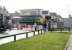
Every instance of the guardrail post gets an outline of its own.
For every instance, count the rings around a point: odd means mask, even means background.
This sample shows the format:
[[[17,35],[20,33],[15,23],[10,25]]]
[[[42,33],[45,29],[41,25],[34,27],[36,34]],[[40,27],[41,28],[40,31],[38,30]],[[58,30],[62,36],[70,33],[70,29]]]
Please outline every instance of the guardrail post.
[[[35,36],[35,31],[32,32],[34,32],[33,36]]]
[[[43,29],[43,30],[45,34],[45,29]]]
[[[42,28],[41,30],[41,35],[42,33]]]
[[[26,38],[28,38],[28,31],[26,34]]]
[[[38,36],[39,34],[39,29],[38,31]]]
[[[16,35],[14,35],[14,41],[16,41]]]

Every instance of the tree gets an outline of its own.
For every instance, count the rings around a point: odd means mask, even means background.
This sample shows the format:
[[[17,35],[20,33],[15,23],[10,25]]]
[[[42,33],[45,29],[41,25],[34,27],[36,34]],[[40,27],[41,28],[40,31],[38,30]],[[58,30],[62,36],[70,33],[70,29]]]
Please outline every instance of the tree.
[[[35,23],[39,24],[43,24],[44,22],[44,18],[42,17],[38,17],[35,19]]]

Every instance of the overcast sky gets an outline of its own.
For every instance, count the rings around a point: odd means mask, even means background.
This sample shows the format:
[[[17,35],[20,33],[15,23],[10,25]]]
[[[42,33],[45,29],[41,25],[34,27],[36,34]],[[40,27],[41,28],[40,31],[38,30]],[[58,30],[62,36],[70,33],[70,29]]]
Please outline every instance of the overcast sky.
[[[9,12],[13,12],[17,10],[26,9],[33,9],[38,8],[46,10],[49,10],[51,12],[56,12],[56,13],[61,15],[63,17],[68,17],[68,14],[71,13],[72,13],[71,10],[72,12],[72,5],[71,7],[72,3],[71,4],[72,1],[70,0],[0,0],[0,4],[1,6],[5,6],[6,8]]]

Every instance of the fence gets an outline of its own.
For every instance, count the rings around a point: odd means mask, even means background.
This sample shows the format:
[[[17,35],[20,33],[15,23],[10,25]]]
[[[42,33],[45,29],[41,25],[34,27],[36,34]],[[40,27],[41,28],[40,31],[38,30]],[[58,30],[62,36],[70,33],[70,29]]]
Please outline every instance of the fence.
[[[44,33],[46,31],[44,29],[40,29],[42,30],[33,31],[21,33],[18,34],[8,35],[0,37],[0,39],[3,39],[9,37],[13,37],[13,41],[16,41],[17,39],[17,35],[19,35],[26,34],[26,38],[28,38],[29,33],[33,32],[33,36],[37,35],[34,33],[37,32],[38,32],[38,35]]]
[[[51,28],[47,30],[52,32],[53,31],[61,31],[59,32],[65,31],[69,32],[72,31],[72,28]]]

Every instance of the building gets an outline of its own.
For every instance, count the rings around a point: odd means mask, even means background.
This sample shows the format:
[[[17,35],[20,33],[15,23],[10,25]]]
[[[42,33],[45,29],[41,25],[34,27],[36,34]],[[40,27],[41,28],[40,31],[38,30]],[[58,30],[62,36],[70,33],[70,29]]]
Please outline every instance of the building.
[[[55,13],[52,13],[47,10],[39,9],[26,9],[22,10],[17,11],[19,12],[14,13],[10,13],[10,16],[14,18],[15,17],[20,17],[18,18],[13,19],[13,21],[27,24],[32,24],[32,26],[35,22],[36,18],[41,17],[45,19],[47,16],[49,18],[50,16],[50,19],[47,19],[46,24],[47,22],[48,27],[54,28],[58,28],[63,27],[63,20],[61,16]]]
[[[22,17],[22,20],[20,20],[24,22],[22,23],[33,24],[35,23],[35,19],[39,17],[45,18],[45,16],[46,16],[50,13],[46,10],[40,9],[26,9],[22,10],[17,11],[19,12],[14,13],[10,13],[10,16],[14,17],[18,16]],[[17,18],[16,20],[18,21]]]
[[[69,18],[63,18],[64,23],[64,27],[67,28],[72,28],[72,18],[71,14],[69,14]]]
[[[70,18],[65,18],[63,19],[64,21],[64,27],[67,28],[72,28],[72,19]]]
[[[7,28],[8,24],[9,16],[9,14],[5,7],[1,7],[0,5],[0,31],[6,28]]]
[[[38,9],[22,9],[24,10],[20,10],[15,13],[10,13],[10,15],[12,19],[12,23],[14,24],[15,23],[17,25],[16,23],[18,23],[22,25],[25,24],[30,25],[34,25],[35,23],[39,24],[40,25],[42,23],[38,22],[40,20],[38,18],[44,19],[46,15],[47,17],[49,15],[49,11],[48,10]],[[37,18],[39,20],[36,22]]]
[[[21,16],[20,13],[16,12],[14,13],[9,13],[9,16],[13,17],[20,16]]]
[[[38,9],[23,9],[25,10],[20,10],[20,14],[24,16],[29,16],[33,15],[34,16],[39,16],[37,15],[41,16],[40,15],[44,17],[45,16],[49,14],[49,11],[48,10]]]
[[[51,28],[59,28],[63,27],[63,18],[59,15],[55,13],[50,13],[51,19]]]

